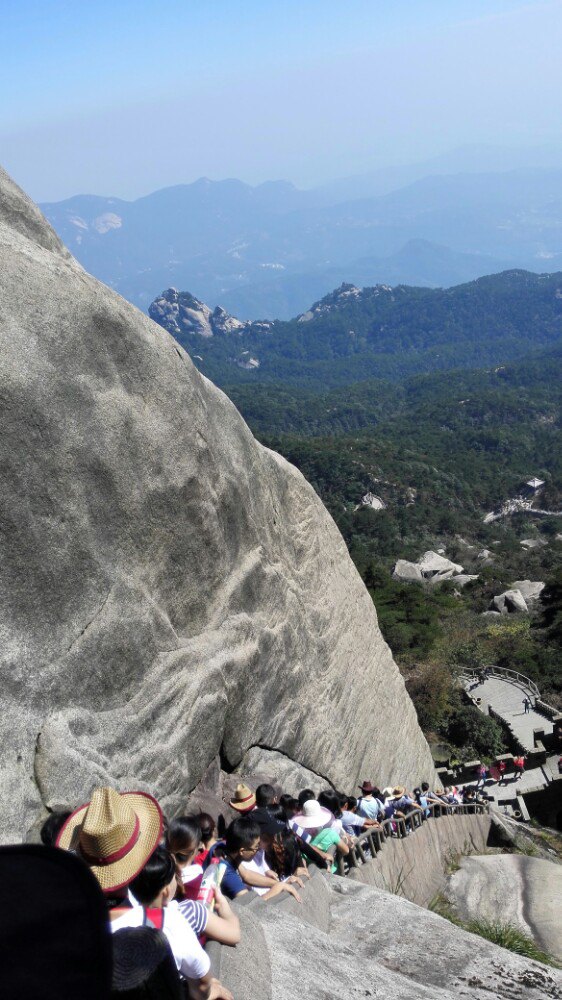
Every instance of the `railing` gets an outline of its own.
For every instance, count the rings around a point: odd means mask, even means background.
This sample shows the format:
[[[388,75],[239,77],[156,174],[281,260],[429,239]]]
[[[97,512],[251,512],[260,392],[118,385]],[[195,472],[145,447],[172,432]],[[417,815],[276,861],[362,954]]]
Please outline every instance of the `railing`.
[[[409,830],[414,832],[430,819],[436,819],[445,815],[454,815],[485,814],[489,813],[489,802],[474,802],[476,803],[456,804],[439,803],[428,804],[427,808],[413,809],[403,817],[393,817],[382,820],[379,827],[370,827],[360,834],[350,847],[348,855],[337,855],[338,874],[345,877],[351,869],[360,866],[375,858],[382,849],[387,839],[394,836],[400,839],[409,835]]]
[[[536,698],[540,698],[540,692],[538,687],[531,679],[520,673],[511,669],[494,665],[479,669],[464,669],[461,676],[468,678],[477,678],[480,674],[485,673],[487,677],[492,676],[502,677],[513,681],[519,685],[528,689]]]

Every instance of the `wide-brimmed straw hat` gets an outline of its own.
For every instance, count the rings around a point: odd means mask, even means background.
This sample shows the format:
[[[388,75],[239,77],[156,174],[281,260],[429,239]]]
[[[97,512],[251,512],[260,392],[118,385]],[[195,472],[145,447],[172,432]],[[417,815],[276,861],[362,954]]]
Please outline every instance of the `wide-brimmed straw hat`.
[[[256,798],[254,792],[246,785],[241,783],[236,786],[233,798],[229,803],[230,807],[239,812],[246,812],[252,810],[256,804]]]
[[[303,808],[303,813],[298,815],[294,816],[291,822],[305,829],[322,829],[330,824],[334,818],[331,812],[320,804],[317,800],[312,799],[305,802]]]
[[[105,893],[110,893],[128,885],[142,869],[158,844],[162,834],[163,824],[162,812],[156,799],[144,792],[128,792],[120,793],[109,787],[101,787],[94,790],[91,801],[74,811],[68,818],[59,832],[55,846],[74,852],[87,862]]]
[[[400,798],[405,794],[406,790],[404,786],[397,786],[392,789],[392,794],[394,798]]]

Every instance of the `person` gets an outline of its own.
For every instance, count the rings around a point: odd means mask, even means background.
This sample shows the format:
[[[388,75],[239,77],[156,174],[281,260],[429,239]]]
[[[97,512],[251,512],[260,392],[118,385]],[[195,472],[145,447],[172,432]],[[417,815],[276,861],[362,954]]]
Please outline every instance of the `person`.
[[[144,792],[119,792],[108,786],[95,788],[90,801],[70,814],[57,835],[56,846],[74,852],[88,865],[104,893],[113,931],[119,929],[112,924],[120,916],[125,922],[118,926],[139,926],[138,921],[144,922],[142,907],[132,905],[127,892],[129,886],[143,870],[159,845],[164,825],[162,811],[156,798]],[[232,999],[231,994],[209,973],[209,961],[189,923],[178,913],[184,933],[180,963],[194,980],[189,986],[193,997],[201,1000]],[[166,850],[166,860],[162,866],[165,870],[164,883],[160,892],[166,891],[164,898],[172,897],[176,890],[175,862]],[[171,921],[178,926],[176,917]]]
[[[226,870],[222,880],[221,887],[225,895],[230,898],[235,898],[249,891],[248,885],[239,871],[240,867],[248,864],[255,856],[260,848],[260,825],[254,822],[251,816],[243,816],[232,821],[226,831],[223,853]],[[277,881],[276,884],[267,889],[262,898],[266,900],[270,899],[284,891],[290,893],[297,901],[302,902],[293,885],[286,882]]]
[[[208,855],[210,850],[217,841],[216,831],[216,825],[215,821],[211,815],[202,811],[198,816],[198,822],[201,833],[201,845],[194,857],[194,863],[199,864],[205,867]]]
[[[303,789],[298,795],[297,800],[298,798],[299,811],[301,814],[304,807],[305,802],[310,801],[316,798],[315,792],[310,789]]]
[[[485,764],[481,764],[477,770],[478,779],[477,783],[477,787],[483,786],[481,787],[484,788],[488,777],[488,769]]]
[[[300,809],[298,799],[286,794],[280,797],[279,803],[283,810],[285,821],[288,823],[299,813]]]
[[[425,798],[429,806],[434,805],[443,805],[443,799],[438,795],[436,791],[431,791],[430,787],[428,782],[422,782],[421,786],[421,790],[422,794]]]
[[[229,801],[229,805],[233,810],[241,815],[245,815],[253,811],[256,806],[256,799],[255,795],[248,786],[243,783],[240,783],[236,786],[233,798]]]
[[[363,781],[360,789],[363,793],[357,804],[357,811],[359,815],[372,820],[378,820],[382,813],[381,803],[375,796],[375,788],[370,781]]]
[[[502,785],[504,784],[506,768],[506,764],[504,760],[499,760],[496,765],[497,770],[499,775],[499,784]]]
[[[179,894],[186,898],[196,899],[200,888],[203,875],[203,866],[195,861],[195,856],[201,847],[201,830],[197,815],[179,816],[170,823],[166,837],[166,846],[174,858],[177,867]]]
[[[334,829],[345,839],[347,835],[344,830],[342,820],[342,812],[340,802],[340,798],[337,792],[332,789],[325,789],[319,793],[317,801],[326,809],[331,813],[333,818],[331,826]]]
[[[252,819],[261,826],[267,825],[270,821],[272,816],[279,812],[284,819],[284,811],[279,806],[277,794],[274,787],[270,784],[264,784],[257,786],[255,794],[256,806],[251,812]]]
[[[423,815],[424,819],[429,818],[430,814],[430,810],[428,801],[427,797],[423,793],[421,787],[416,787],[413,791],[414,798],[416,803],[423,811]]]
[[[290,884],[303,888],[302,875],[309,876],[304,868],[296,844],[294,834],[284,826],[273,820],[268,824],[260,825],[260,847],[254,858],[239,865],[239,873],[246,884],[251,884],[253,891],[263,896],[280,881],[286,881]],[[249,872],[255,876],[251,882],[248,877]],[[261,885],[257,881],[256,876],[260,876]]]
[[[371,820],[357,814],[357,805],[358,801],[356,797],[341,795],[341,806],[342,812],[341,819],[344,832],[350,836],[356,836],[363,832],[368,828],[372,828],[381,829],[381,824],[376,820]]]
[[[412,821],[408,817],[413,812],[423,812],[422,808],[407,791],[404,786],[395,786],[392,791],[392,796],[395,812],[395,816],[405,821],[405,829],[407,834],[411,832],[412,828]]]
[[[165,846],[158,846],[141,871],[130,883],[130,890],[141,906],[124,908],[116,907],[110,911],[110,928],[113,934],[124,928],[145,926],[151,924],[162,931],[168,940],[180,976],[190,982],[190,992],[193,997],[223,997],[229,1000],[232,995],[210,974],[210,959],[200,944],[194,931],[182,914],[178,904],[174,899],[177,887],[177,875],[176,862]],[[227,900],[222,901],[220,889],[217,893],[218,906],[228,906]]]
[[[44,846],[55,846],[58,834],[65,822],[71,814],[70,811],[52,811],[42,825],[40,832],[40,839]]]
[[[334,848],[344,855],[349,854],[349,846],[345,837],[332,827],[334,816],[329,810],[321,805],[319,801],[313,799],[304,803],[303,813],[294,818],[294,822],[311,834],[311,846],[320,852],[321,856],[327,860],[331,871],[334,873],[338,870],[333,857]]]
[[[525,767],[525,758],[521,755],[514,758],[515,780],[521,779],[524,773]]]
[[[531,703],[527,695],[523,700],[524,713],[526,714],[530,711]]]

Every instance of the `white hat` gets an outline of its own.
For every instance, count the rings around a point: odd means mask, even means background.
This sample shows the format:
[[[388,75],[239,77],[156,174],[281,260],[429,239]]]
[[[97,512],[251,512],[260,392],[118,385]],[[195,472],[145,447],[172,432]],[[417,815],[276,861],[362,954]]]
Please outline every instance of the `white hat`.
[[[315,829],[319,830],[324,828],[332,822],[334,817],[329,810],[321,806],[317,799],[312,799],[305,802],[303,808],[303,813],[293,817],[292,822],[297,824],[305,829]]]

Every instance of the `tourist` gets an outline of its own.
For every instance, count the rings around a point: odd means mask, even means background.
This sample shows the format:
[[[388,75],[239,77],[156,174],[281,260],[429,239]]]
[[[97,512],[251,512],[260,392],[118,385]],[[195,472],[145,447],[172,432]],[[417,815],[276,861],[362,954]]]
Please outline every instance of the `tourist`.
[[[524,712],[525,714],[529,713],[530,709],[532,706],[532,704],[530,700],[526,695],[523,701]]]
[[[518,780],[522,778],[525,768],[525,758],[521,755],[514,758],[514,764],[515,776],[514,780]]]
[[[194,863],[200,864],[204,867],[206,867],[207,858],[210,850],[217,841],[215,821],[211,815],[202,811],[197,817],[200,830],[201,830],[201,843],[200,848],[194,858]]]
[[[381,824],[376,820],[372,820],[358,814],[357,809],[358,802],[357,797],[341,795],[340,804],[342,810],[341,821],[343,826],[344,832],[350,836],[356,836],[363,832],[368,828],[374,828],[381,829]]]
[[[229,803],[230,807],[240,815],[245,815],[253,811],[256,806],[256,799],[255,795],[247,785],[240,783],[236,786],[234,795]]]
[[[503,785],[504,784],[506,768],[506,764],[504,760],[501,760],[497,762],[496,766],[499,778],[498,784]]]
[[[380,801],[375,795],[376,789],[370,781],[364,781],[360,787],[363,796],[358,800],[357,811],[359,815],[372,820],[378,820],[384,811]]]
[[[288,824],[300,811],[299,803],[297,799],[290,795],[285,794],[280,796],[279,803],[283,810],[285,820]]]
[[[203,868],[200,863],[195,862],[195,856],[201,848],[201,829],[197,815],[178,817],[170,823],[166,838],[166,845],[176,863],[180,894],[186,898],[197,899],[203,875]]]
[[[325,789],[320,792],[317,800],[323,808],[327,809],[332,814],[333,818],[331,825],[332,829],[336,830],[340,836],[345,839],[346,835],[342,821],[342,811],[340,801],[340,796],[332,789]]]
[[[483,762],[478,768],[477,771],[478,780],[477,781],[477,789],[481,786],[484,788],[489,775],[489,770]]]
[[[414,798],[416,803],[423,811],[423,815],[424,819],[428,819],[431,813],[429,806],[429,803],[427,798],[420,787],[416,787],[413,791]]]
[[[331,811],[321,805],[319,801],[314,799],[305,802],[302,813],[295,817],[295,822],[311,834],[311,846],[318,850],[323,858],[327,860],[331,871],[336,872],[337,868],[332,853],[336,850],[345,855],[349,854],[349,846],[345,837],[332,827],[334,817]]]
[[[225,895],[230,898],[235,898],[249,891],[248,884],[241,876],[239,868],[252,860],[260,849],[260,826],[252,820],[251,816],[243,816],[232,821],[226,831],[223,853],[226,870],[221,883],[221,887]],[[278,881],[262,895],[265,900],[272,898],[283,891],[289,892],[300,903],[300,897],[292,885],[287,882]]]
[[[145,916],[142,906],[132,906],[127,891],[129,886],[145,868],[157,848],[160,852],[159,859],[149,870],[159,871],[155,881],[159,886],[152,899],[159,901],[158,909],[167,904],[176,892],[176,865],[170,853],[158,847],[163,830],[163,814],[156,799],[144,792],[118,792],[108,786],[94,789],[91,801],[70,814],[57,835],[56,846],[74,852],[88,864],[105,895],[112,930],[143,925]],[[209,974],[210,963],[188,921],[174,907],[169,918],[162,917],[161,926],[169,941],[179,971],[194,982],[190,986],[193,997],[214,1000],[218,998],[232,999],[231,993]]]
[[[305,802],[310,801],[316,798],[315,793],[310,789],[304,789],[299,793],[298,797],[299,812],[302,812]]]
[[[443,805],[443,800],[435,791],[431,791],[428,782],[422,782],[421,786],[421,790],[422,794],[426,799],[429,805]]]
[[[41,842],[46,846],[56,846],[57,837],[62,827],[71,814],[70,811],[55,811],[50,813],[40,829],[40,836]]]
[[[277,794],[274,788],[271,784],[261,784],[256,789],[255,795],[256,805],[251,814],[254,821],[261,825],[266,825],[270,822],[271,818],[276,812],[275,808],[278,804],[278,799]]]
[[[110,911],[110,924],[113,934],[124,928],[145,926],[147,922],[162,930],[168,940],[178,971],[183,978],[197,983],[197,989],[189,991],[195,996],[232,998],[230,992],[220,985],[210,974],[210,959],[197,939],[196,933],[182,914],[179,905],[174,899],[177,887],[176,878],[176,862],[166,847],[158,846],[141,871],[130,883],[131,892],[141,905],[124,909],[116,908]],[[238,932],[229,943],[236,944],[240,938],[238,921],[221,893],[216,891],[216,904],[218,908],[228,908],[234,926],[238,926]]]

